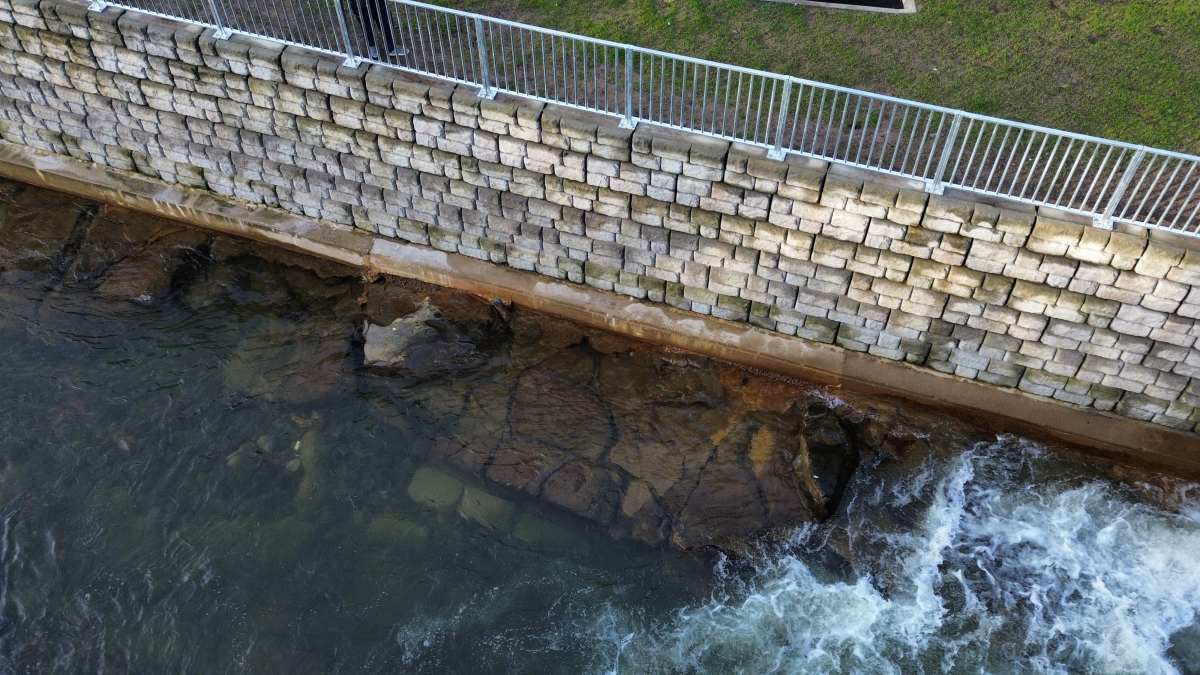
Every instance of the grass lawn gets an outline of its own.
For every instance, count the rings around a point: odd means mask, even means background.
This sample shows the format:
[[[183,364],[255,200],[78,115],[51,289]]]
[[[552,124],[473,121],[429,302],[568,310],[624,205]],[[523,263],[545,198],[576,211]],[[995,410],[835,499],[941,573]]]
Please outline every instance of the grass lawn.
[[[1171,149],[1200,153],[1200,0],[918,0],[918,13],[905,15],[822,9],[755,0],[441,0],[443,4],[572,32],[855,87],[1030,122]]]

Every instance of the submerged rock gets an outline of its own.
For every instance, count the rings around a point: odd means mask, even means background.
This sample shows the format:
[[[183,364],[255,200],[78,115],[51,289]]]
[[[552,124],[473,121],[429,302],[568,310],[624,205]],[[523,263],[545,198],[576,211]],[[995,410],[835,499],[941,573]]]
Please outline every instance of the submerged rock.
[[[441,511],[452,509],[459,503],[464,491],[464,485],[459,479],[439,469],[430,466],[426,466],[418,469],[413,475],[408,487],[407,493],[410,499],[416,503]]]
[[[428,528],[421,524],[413,522],[400,516],[386,514],[374,517],[367,525],[365,532],[368,541],[379,546],[399,548],[409,552],[424,550],[428,546],[429,533]]]
[[[11,197],[0,199],[0,237],[4,241],[0,248],[0,270],[30,270],[47,271],[59,268],[63,260],[63,254],[82,216],[87,214],[87,207],[81,203],[53,192],[19,184],[12,191]]]
[[[308,403],[330,395],[341,384],[344,373],[348,371],[348,360],[350,355],[352,326],[347,325],[299,324],[290,320],[265,318],[258,321],[228,357],[223,369],[224,384],[230,393],[241,396],[293,403]]]
[[[421,376],[467,369],[478,366],[485,357],[476,349],[476,345],[453,324],[444,320],[439,309],[426,299],[416,310],[399,318],[384,326],[367,323],[364,330],[364,365],[373,368],[393,370]]]
[[[478,488],[466,485],[459,507],[459,513],[463,518],[489,529],[506,533],[512,525],[516,507],[510,502]]]

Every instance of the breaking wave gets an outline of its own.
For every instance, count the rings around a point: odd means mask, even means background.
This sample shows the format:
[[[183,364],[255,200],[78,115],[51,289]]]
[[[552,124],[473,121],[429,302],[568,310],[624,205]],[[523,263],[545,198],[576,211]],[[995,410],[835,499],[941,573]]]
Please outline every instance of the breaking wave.
[[[951,458],[930,458],[920,470],[890,482],[869,471],[857,478],[855,502],[827,526],[799,530],[790,542],[764,554],[747,567],[718,564],[719,590],[708,602],[680,610],[663,624],[636,627],[610,611],[595,627],[611,647],[601,670],[611,673],[670,672],[773,673],[1188,673],[1200,668],[1200,488],[1178,496],[1183,503],[1169,511],[1148,504],[1131,491],[1102,479],[1084,479],[1055,470],[1036,446],[1004,436]]]

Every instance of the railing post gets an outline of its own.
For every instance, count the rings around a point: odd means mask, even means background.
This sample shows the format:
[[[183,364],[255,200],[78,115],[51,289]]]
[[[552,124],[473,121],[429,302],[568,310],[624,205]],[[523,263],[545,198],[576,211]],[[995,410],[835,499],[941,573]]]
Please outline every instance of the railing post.
[[[1096,227],[1109,230],[1113,229],[1112,218],[1119,203],[1126,192],[1136,172],[1146,153],[1146,148],[1142,145],[1134,154],[1122,175],[1109,200],[1103,213],[1093,217],[1093,222]]]
[[[223,20],[219,7],[216,0],[208,0],[209,7],[212,14],[214,24],[217,28],[214,37],[219,40],[229,39],[232,35],[232,30],[226,24],[227,22]]]
[[[361,64],[362,59],[355,55],[348,24],[343,7],[343,0],[334,0],[334,4],[341,34],[345,44],[346,50],[346,58],[343,63],[348,68],[356,68]]]
[[[487,99],[493,99],[496,94],[495,88],[491,85],[490,76],[490,65],[487,48],[487,40],[484,33],[484,24],[481,17],[476,16],[474,19],[478,60],[481,71],[481,88],[478,95],[482,98]]]
[[[786,124],[786,120],[789,110],[792,87],[792,81],[790,77],[785,82],[783,91],[783,95],[778,118],[774,143],[768,154],[769,159],[781,160],[785,158],[787,152],[783,145],[783,140]]]
[[[944,180],[945,173],[949,160],[954,148],[954,144],[960,128],[962,120],[962,114],[956,114],[953,118],[945,140],[941,154],[933,176],[925,181],[925,191],[931,194],[942,195],[945,189]]]
[[[625,88],[624,114],[619,126],[626,129],[635,129],[637,125],[637,121],[633,116],[633,49],[630,47],[625,47]]]

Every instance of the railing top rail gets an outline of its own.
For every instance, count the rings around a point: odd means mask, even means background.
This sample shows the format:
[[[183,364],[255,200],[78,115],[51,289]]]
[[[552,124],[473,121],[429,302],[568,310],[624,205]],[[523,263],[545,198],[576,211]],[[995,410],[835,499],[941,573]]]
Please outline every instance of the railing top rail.
[[[458,9],[412,0],[387,0],[391,2],[472,19],[479,18],[487,22],[617,49],[631,49],[638,53],[779,80],[790,80],[795,84],[867,97],[873,99],[962,117],[1026,130],[1051,133],[1057,136],[1133,150],[1144,150],[1148,153],[1182,159],[1200,161],[1200,155],[1147,146],[1140,144],[1009,119],[871,91],[717,61],[568,32]]]
[[[939,195],[946,187],[1043,206],[1092,217],[1097,226],[1108,228],[1120,222],[1200,236],[1200,155],[1052,128],[855,88],[566,32],[416,0],[326,0],[316,3],[283,0],[265,9],[254,0],[115,0],[111,4],[218,28],[220,39],[236,32],[346,56],[347,65],[364,61],[478,87],[481,96],[492,97],[497,91],[620,117],[626,129],[644,122],[767,148],[774,159],[797,154],[922,181],[928,191]]]

